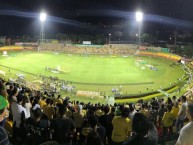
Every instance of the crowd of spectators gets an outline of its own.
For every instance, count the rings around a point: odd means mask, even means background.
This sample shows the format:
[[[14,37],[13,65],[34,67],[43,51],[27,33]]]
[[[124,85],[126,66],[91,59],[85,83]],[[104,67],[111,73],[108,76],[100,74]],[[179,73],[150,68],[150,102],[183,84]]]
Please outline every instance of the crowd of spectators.
[[[0,145],[9,145],[10,141],[14,145],[41,145],[55,144],[66,145],[70,144],[83,145],[157,145],[160,140],[164,142],[173,138],[177,140],[177,145],[187,144],[191,145],[192,134],[193,128],[192,124],[193,118],[193,103],[188,103],[188,99],[184,96],[179,97],[173,96],[172,98],[168,97],[167,100],[153,98],[152,100],[148,101],[139,100],[137,104],[126,102],[123,104],[113,104],[115,105],[86,103],[77,101],[73,101],[68,97],[61,97],[60,95],[52,94],[45,92],[36,91],[29,88],[1,80],[0,85]],[[184,124],[189,120],[191,122],[184,126]],[[174,137],[179,134],[179,139]]]
[[[49,51],[59,51],[59,52],[63,51],[64,45],[65,44],[57,43],[42,43],[42,44],[38,46],[38,50]]]
[[[137,50],[132,47],[122,46],[117,47],[119,46],[113,47],[108,45],[99,47],[89,46],[87,47],[83,46],[69,45],[50,43],[44,43],[40,45],[39,46],[39,50],[48,51],[52,51],[63,52],[70,53],[87,54],[134,54],[136,51]]]

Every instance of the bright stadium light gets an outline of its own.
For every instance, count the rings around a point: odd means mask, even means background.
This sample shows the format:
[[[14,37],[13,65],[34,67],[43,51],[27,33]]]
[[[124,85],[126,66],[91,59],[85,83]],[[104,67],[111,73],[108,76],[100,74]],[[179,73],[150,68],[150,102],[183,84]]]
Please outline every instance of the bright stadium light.
[[[138,25],[139,31],[138,35],[139,37],[138,43],[140,47],[140,42],[141,44],[140,40],[141,42],[140,38],[140,34],[141,36],[140,31],[140,25],[143,19],[143,13],[138,11],[137,13],[136,11],[136,21],[138,22],[139,26]]]
[[[136,12],[136,20],[137,22],[141,22],[143,19],[143,13],[141,12]]]
[[[45,39],[44,26],[44,24],[46,20],[47,14],[45,12],[41,12],[40,14],[40,18],[39,16],[41,24],[39,25],[41,25],[40,32],[40,37],[39,42],[42,43]]]
[[[40,14],[40,21],[43,22],[46,20],[47,14],[43,12],[41,13]]]

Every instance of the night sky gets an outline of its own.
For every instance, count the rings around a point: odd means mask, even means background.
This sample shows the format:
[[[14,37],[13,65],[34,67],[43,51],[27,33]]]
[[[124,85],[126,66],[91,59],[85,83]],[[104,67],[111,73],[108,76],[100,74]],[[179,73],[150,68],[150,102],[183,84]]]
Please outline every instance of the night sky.
[[[84,33],[86,29],[95,34],[97,28],[97,33],[109,33],[104,31],[104,27],[113,25],[128,24],[128,29],[132,29],[132,25],[135,25],[135,14],[136,10],[141,10],[144,14],[144,31],[150,32],[159,30],[164,29],[171,30],[178,29],[182,31],[186,31],[193,30],[193,0],[0,0],[0,16],[1,20],[0,25],[0,36],[5,35],[21,35],[25,34],[36,35],[39,31],[39,14],[41,10],[45,10],[48,15],[48,19],[46,22],[46,29],[48,33],[52,33],[79,32]]]

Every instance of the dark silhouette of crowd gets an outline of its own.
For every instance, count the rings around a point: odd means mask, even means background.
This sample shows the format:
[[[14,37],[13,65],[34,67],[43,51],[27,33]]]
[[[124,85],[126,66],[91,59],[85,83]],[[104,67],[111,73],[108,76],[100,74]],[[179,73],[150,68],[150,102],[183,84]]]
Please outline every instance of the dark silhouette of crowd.
[[[168,141],[175,140],[177,145],[185,144],[191,142],[184,134],[191,137],[193,115],[193,104],[188,102],[188,98],[184,96],[178,98],[174,96],[165,100],[163,98],[159,99],[154,98],[148,101],[139,100],[137,103],[126,102],[122,104],[113,104],[115,105],[86,103],[72,100],[68,97],[63,97],[58,94],[50,94],[46,92],[42,92],[13,83],[1,79],[0,84],[0,145],[7,145],[11,144],[16,145],[73,145],[151,145],[164,144]],[[189,120],[188,124],[184,126]]]

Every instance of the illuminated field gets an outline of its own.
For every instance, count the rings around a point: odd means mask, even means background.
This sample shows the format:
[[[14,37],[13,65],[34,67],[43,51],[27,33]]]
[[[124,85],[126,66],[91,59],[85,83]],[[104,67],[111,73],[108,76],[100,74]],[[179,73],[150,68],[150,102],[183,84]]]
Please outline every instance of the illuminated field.
[[[0,70],[7,72],[7,77],[15,78],[17,73],[21,73],[24,74],[27,80],[31,81],[35,78],[38,79],[37,76],[41,74],[47,76],[56,76],[60,79],[72,82],[73,86],[74,84],[78,90],[99,91],[107,93],[111,92],[112,88],[121,88],[122,92],[130,94],[136,94],[140,92],[144,93],[150,91],[156,90],[160,88],[160,86],[164,87],[168,87],[172,83],[176,82],[184,73],[179,64],[171,65],[175,62],[169,60],[158,58],[154,58],[135,56],[124,56],[118,55],[114,56],[110,55],[89,55],[85,56],[72,54],[72,55],[63,53],[55,54],[52,52],[18,51],[20,52],[8,52],[9,57],[0,56]],[[56,68],[59,66],[62,73],[56,74],[45,70],[46,66],[52,68]],[[4,67],[5,66],[10,67],[11,74],[8,73],[8,68]]]

